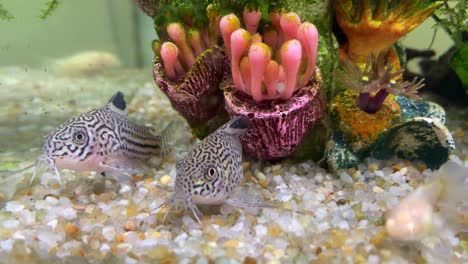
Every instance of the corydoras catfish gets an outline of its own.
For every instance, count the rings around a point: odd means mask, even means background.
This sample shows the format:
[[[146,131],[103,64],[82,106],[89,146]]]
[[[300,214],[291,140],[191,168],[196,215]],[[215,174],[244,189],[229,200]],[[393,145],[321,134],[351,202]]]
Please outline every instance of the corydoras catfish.
[[[102,107],[74,117],[66,121],[47,136],[43,148],[43,152],[38,158],[35,164],[44,159],[52,169],[53,168],[60,183],[59,169],[67,169],[79,171],[95,171],[103,175],[110,173],[122,183],[131,184],[132,175],[147,171],[153,164],[154,158],[166,154],[169,150],[167,139],[174,125],[172,123],[160,134],[156,134],[152,128],[136,124],[129,120],[127,116],[127,108],[123,93],[119,91]],[[31,178],[32,183],[36,170]]]
[[[215,205],[226,203],[243,207],[271,207],[259,201],[248,201],[243,193],[239,191],[241,181],[243,177],[242,156],[242,146],[239,137],[246,133],[250,126],[251,122],[247,117],[240,116],[234,118],[219,128],[200,142],[181,160],[177,162],[176,169],[177,174],[174,189],[174,193],[169,200],[157,208],[165,205],[169,205],[164,220],[174,203],[190,209],[193,213],[195,218],[200,223],[199,217],[201,214],[196,204]]]

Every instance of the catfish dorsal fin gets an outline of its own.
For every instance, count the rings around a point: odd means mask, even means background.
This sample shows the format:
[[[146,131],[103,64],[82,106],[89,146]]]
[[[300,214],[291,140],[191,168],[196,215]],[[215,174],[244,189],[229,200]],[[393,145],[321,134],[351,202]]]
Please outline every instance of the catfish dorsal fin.
[[[120,114],[126,115],[127,114],[127,110],[126,103],[124,98],[124,94],[120,91],[119,91],[111,97],[107,104],[112,110]]]

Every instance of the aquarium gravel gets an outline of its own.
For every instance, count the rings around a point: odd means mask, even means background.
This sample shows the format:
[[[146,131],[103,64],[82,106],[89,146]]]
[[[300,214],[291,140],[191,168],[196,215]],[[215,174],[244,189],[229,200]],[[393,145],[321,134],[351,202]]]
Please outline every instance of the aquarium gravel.
[[[246,157],[244,161],[244,180],[241,185],[251,193],[272,204],[273,208],[238,208],[226,205],[218,207],[202,207],[201,225],[194,220],[190,212],[171,210],[166,221],[162,222],[167,207],[157,208],[170,197],[176,175],[175,164],[195,143],[187,126],[180,126],[180,135],[170,155],[161,161],[161,166],[144,175],[134,177],[135,188],[119,185],[116,181],[91,173],[81,173],[65,170],[61,173],[63,185],[59,186],[53,173],[40,168],[35,183],[28,185],[32,170],[16,173],[10,172],[30,165],[40,152],[43,134],[71,116],[101,105],[117,90],[123,91],[130,102],[130,118],[137,123],[151,125],[160,130],[171,120],[181,120],[146,72],[122,72],[86,79],[72,79],[62,78],[41,70],[29,70],[27,75],[22,68],[0,69],[1,90],[9,92],[1,98],[0,113],[15,121],[9,124],[2,115],[2,147],[0,155],[2,202],[0,213],[0,263],[140,263],[144,262],[183,263],[306,263],[468,263],[468,238],[465,233],[456,234],[448,227],[442,232],[429,234],[418,242],[401,242],[390,239],[384,230],[384,212],[417,187],[430,179],[433,172],[423,164],[394,159],[386,161],[368,159],[354,168],[332,175],[312,161],[294,163],[288,160],[274,163],[256,161]],[[458,149],[452,159],[468,168],[468,126],[456,108],[459,119],[452,121],[450,111],[448,124],[456,140]],[[15,136],[26,138],[20,142]]]

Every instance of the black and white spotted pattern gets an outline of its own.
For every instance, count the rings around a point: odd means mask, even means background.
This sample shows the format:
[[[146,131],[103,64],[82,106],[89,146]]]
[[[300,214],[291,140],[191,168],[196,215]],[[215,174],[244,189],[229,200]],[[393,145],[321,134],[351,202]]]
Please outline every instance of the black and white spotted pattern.
[[[93,167],[86,162],[92,160],[99,160],[104,162],[111,160],[115,164],[143,164],[149,161],[153,157],[161,154],[164,142],[162,135],[155,135],[152,129],[147,127],[135,124],[128,119],[125,110],[125,103],[122,93],[118,92],[105,106],[88,112],[72,118],[68,120],[49,134],[43,147],[44,156],[56,162],[67,159],[67,164],[74,164],[72,169],[83,167],[83,170],[97,170],[100,168]]]
[[[242,147],[239,138],[239,136],[245,133],[250,125],[249,119],[245,117],[237,117],[232,120],[211,134],[198,144],[194,148],[187,156],[177,163],[177,175],[175,185],[175,194],[171,197],[171,202],[181,202],[193,211],[198,221],[196,204],[220,204],[226,201],[235,188],[238,187],[243,177],[242,158]]]

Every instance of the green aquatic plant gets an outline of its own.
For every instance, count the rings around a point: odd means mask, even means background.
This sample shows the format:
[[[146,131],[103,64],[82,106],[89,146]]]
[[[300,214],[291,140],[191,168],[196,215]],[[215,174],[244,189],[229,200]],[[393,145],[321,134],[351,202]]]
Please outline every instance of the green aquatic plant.
[[[461,47],[463,44],[463,32],[468,32],[468,12],[467,10],[468,6],[468,2],[465,0],[461,0],[457,1],[447,1],[436,11],[432,17],[437,21],[436,27],[440,27],[444,29],[449,35],[453,41],[456,47]],[[453,6],[449,5],[453,4]]]
[[[7,10],[5,8],[0,1],[0,20],[10,20],[14,18],[14,16]]]
[[[384,101],[390,94],[397,95],[403,95],[413,99],[420,99],[417,94],[418,90],[424,86],[423,79],[419,80],[415,77],[411,82],[407,81],[399,81],[398,77],[402,74],[404,70],[393,71],[393,65],[385,61],[386,52],[382,52],[377,56],[372,54],[365,65],[361,67],[350,59],[344,59],[341,63],[342,70],[335,71],[335,79],[344,86],[349,89],[359,93],[357,101],[357,106],[362,110],[368,113],[375,113],[381,108]]]
[[[39,17],[44,20],[50,16],[58,7],[61,3],[61,1],[57,0],[52,0],[47,2],[45,7],[44,10],[43,8]],[[0,20],[5,20],[7,21],[13,19],[14,17],[2,4],[0,1]]]
[[[48,17],[57,9],[61,2],[58,0],[51,0],[46,3],[46,7],[43,9],[41,14],[39,17],[44,20]]]
[[[462,82],[465,89],[468,93],[468,43],[466,42],[466,38],[468,30],[468,10],[468,2],[465,0],[460,0],[458,1],[446,1],[442,6],[433,16],[434,20],[437,22],[436,27],[440,27],[446,31],[454,43],[455,49],[456,50],[450,60],[450,66],[456,73]]]

